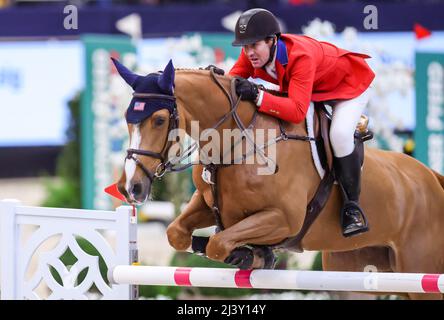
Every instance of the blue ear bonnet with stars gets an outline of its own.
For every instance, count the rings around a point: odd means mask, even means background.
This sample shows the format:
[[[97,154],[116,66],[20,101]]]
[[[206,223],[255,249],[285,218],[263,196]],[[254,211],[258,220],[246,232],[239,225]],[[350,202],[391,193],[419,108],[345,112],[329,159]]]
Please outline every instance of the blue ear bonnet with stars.
[[[174,99],[168,99],[160,96],[148,97],[141,97],[136,94],[158,94],[173,97],[174,79],[175,71],[171,59],[162,73],[152,73],[145,76],[140,76],[130,71],[116,59],[111,58],[120,76],[133,88],[135,96],[132,99],[126,113],[126,119],[127,123],[135,124],[140,123],[157,111],[163,109],[167,109],[171,114],[175,107],[175,103]]]

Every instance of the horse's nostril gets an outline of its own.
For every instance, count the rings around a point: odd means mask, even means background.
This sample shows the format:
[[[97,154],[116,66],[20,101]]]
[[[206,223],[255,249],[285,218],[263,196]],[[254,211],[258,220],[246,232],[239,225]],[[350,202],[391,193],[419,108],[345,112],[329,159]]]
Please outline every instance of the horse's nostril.
[[[137,196],[141,194],[142,190],[142,185],[141,183],[137,183],[133,185],[131,193],[134,195],[132,196]]]
[[[119,183],[118,186],[118,191],[126,198],[128,198],[128,194],[126,190],[126,189],[123,184]]]

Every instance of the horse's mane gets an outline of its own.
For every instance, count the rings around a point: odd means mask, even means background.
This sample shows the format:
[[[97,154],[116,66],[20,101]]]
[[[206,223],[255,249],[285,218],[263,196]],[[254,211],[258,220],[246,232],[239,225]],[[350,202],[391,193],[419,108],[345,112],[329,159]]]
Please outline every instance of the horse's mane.
[[[175,71],[208,71],[210,70],[205,70],[202,68],[175,68]]]
[[[288,97],[288,92],[282,92],[275,90],[269,89],[262,86],[261,85],[261,89],[273,95],[283,97]],[[202,74],[201,70],[202,71],[209,72],[209,70],[205,70],[204,68],[175,68],[175,71],[188,71],[197,73]],[[231,80],[232,76],[223,75],[219,75],[219,76],[224,78],[227,80]]]

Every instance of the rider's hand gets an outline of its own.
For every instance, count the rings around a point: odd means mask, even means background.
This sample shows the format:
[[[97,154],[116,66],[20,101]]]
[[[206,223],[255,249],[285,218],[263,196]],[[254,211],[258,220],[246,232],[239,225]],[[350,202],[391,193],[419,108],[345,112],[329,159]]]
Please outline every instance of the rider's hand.
[[[214,73],[221,75],[224,75],[225,71],[223,69],[219,68],[214,65],[211,64],[209,65],[205,68],[203,69],[207,70],[211,70],[209,69],[214,68]]]
[[[241,100],[248,100],[254,102],[256,102],[259,93],[259,89],[257,85],[251,82],[246,79],[238,78],[236,81],[236,92],[241,98]]]

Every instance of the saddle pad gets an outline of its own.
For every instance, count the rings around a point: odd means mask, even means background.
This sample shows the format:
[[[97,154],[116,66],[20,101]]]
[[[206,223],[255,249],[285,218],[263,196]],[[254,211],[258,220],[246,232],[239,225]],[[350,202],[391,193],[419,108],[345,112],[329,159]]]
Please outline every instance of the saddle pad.
[[[312,157],[314,164],[321,179],[323,178],[325,174],[325,170],[323,169],[317,149],[315,141],[309,141],[311,149]],[[314,137],[314,104],[311,102],[305,119],[306,123],[307,132],[308,136],[313,137]]]

